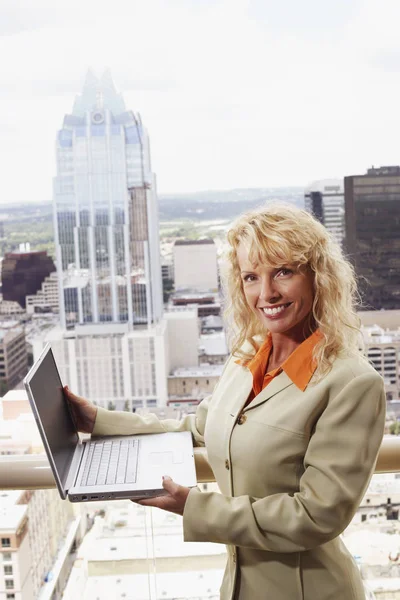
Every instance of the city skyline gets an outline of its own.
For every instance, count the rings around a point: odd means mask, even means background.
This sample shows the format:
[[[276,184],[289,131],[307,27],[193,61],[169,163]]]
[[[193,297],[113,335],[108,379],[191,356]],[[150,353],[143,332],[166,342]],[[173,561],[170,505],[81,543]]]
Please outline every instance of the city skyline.
[[[140,112],[152,135],[153,164],[162,194],[202,190],[301,185],[317,179],[334,178],[364,171],[367,166],[398,163],[396,118],[400,84],[397,76],[400,47],[396,28],[400,7],[394,0],[387,0],[384,11],[376,0],[339,1],[330,6],[309,0],[300,5],[292,0],[280,2],[208,0],[200,4],[191,1],[173,0],[166,6],[159,0],[135,4],[117,0],[112,7],[88,0],[79,10],[79,22],[74,10],[77,0],[54,4],[46,0],[38,0],[33,7],[25,0],[18,4],[5,0],[0,11],[0,49],[7,58],[1,66],[0,128],[1,136],[0,156],[4,169],[2,202],[47,201],[51,196],[49,181],[54,173],[53,132],[58,125],[59,115],[67,113],[90,65],[99,73],[108,65],[129,106]],[[18,177],[23,165],[24,178]],[[221,32],[225,32],[221,48]]]

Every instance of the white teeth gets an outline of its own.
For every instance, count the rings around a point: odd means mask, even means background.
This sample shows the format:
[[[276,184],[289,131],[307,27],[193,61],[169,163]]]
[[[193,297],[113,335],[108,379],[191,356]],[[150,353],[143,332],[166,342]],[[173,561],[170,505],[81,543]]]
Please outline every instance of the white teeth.
[[[288,305],[280,305],[282,306],[271,308],[264,308],[263,310],[265,314],[270,315],[275,315],[283,311],[287,306]]]

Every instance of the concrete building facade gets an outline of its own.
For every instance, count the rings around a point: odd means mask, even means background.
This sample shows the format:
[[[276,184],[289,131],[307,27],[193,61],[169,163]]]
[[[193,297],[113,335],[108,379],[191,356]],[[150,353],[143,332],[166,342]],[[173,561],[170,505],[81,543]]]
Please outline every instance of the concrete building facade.
[[[149,328],[130,330],[127,324],[110,324],[76,327],[67,333],[61,328],[54,328],[42,339],[36,340],[33,345],[34,358],[38,357],[46,342],[51,342],[63,383],[68,384],[70,388],[101,406],[123,410],[147,406],[165,405],[167,401],[167,329],[165,319],[158,324]]]
[[[388,399],[400,399],[400,327],[396,330],[386,330],[377,326],[365,327],[362,329],[365,347],[365,353],[368,359],[384,380]]]
[[[183,289],[196,291],[197,292],[218,291],[217,247],[212,239],[203,239],[201,240],[177,240],[174,245],[173,251],[174,271],[175,290]]]
[[[57,272],[49,274],[42,283],[41,287],[36,294],[26,296],[26,311],[28,314],[32,314],[36,312],[50,312],[59,313],[59,300],[58,279]]]
[[[6,328],[4,322],[0,328],[0,381],[3,385],[3,389],[7,390],[11,389],[20,382],[27,373],[28,369],[28,362],[24,329],[17,324],[13,325],[11,321]]]
[[[165,317],[167,324],[168,346],[168,374],[180,367],[192,367],[198,365],[199,321],[196,307],[171,310],[165,313]]]

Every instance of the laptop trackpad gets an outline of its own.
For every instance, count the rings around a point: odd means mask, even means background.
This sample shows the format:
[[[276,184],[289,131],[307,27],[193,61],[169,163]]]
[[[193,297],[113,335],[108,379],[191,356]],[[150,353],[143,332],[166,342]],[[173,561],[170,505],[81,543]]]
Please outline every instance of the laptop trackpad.
[[[179,451],[167,451],[163,452],[154,452],[150,453],[149,458],[151,466],[163,466],[171,464],[178,464],[183,462],[183,452]]]

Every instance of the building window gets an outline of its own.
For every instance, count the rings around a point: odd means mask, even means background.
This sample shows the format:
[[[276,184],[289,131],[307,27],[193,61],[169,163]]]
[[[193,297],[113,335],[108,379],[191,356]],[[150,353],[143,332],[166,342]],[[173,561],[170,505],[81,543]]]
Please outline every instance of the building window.
[[[12,565],[4,565],[4,575],[13,575],[13,570]]]
[[[8,589],[14,589],[14,580],[12,579],[6,579],[5,582],[5,588]]]
[[[11,542],[10,538],[1,538],[1,546],[4,547],[9,547],[11,546]]]
[[[12,559],[12,554],[9,552],[6,552],[2,553],[3,560],[4,562],[11,561]]]
[[[15,594],[13,593],[10,593],[6,594],[6,600],[15,600]]]

